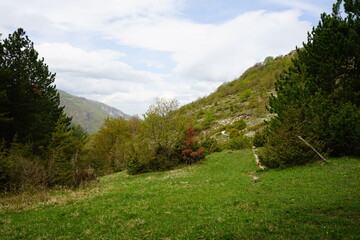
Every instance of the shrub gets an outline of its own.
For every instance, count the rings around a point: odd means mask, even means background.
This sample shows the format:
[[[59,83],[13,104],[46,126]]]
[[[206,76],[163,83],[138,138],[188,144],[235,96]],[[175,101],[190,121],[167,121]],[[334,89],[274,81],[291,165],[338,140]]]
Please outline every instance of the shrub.
[[[11,177],[15,167],[13,162],[8,158],[8,153],[2,148],[0,148],[0,192],[5,191],[9,191],[11,188],[12,181]]]
[[[186,132],[185,136],[185,140],[183,142],[181,154],[182,158],[182,161],[186,163],[187,164],[192,164],[199,161],[203,159],[205,155],[205,152],[203,148],[199,146],[199,145],[196,139],[195,140],[196,133],[194,129],[195,128],[189,127]]]
[[[215,118],[215,115],[213,111],[209,111],[205,114],[204,119],[202,122],[202,129],[208,129],[211,125],[211,124]]]
[[[3,149],[0,155],[0,191],[9,191],[14,192],[22,189],[33,188],[46,188],[48,184],[47,185],[48,174],[45,168],[44,160],[40,161],[40,159],[32,153],[32,147],[29,145],[25,145],[17,143],[13,143],[11,147],[7,149]]]
[[[93,136],[91,144],[92,151],[91,156],[101,162],[96,168],[98,173],[107,174],[124,170],[126,163],[130,157],[128,151],[130,149],[131,141],[133,137],[137,132],[141,121],[137,118],[133,118],[129,120],[126,120],[122,118],[106,118],[101,128],[98,133]]]
[[[240,98],[242,102],[246,101],[250,98],[251,94],[251,90],[247,89],[245,90],[240,94]]]
[[[202,109],[201,110],[197,112],[197,118],[200,118],[204,116],[206,112]]]
[[[209,154],[215,152],[221,152],[222,150],[219,145],[216,139],[211,137],[206,137],[200,144],[203,149],[204,149],[205,153],[205,154]]]
[[[270,56],[269,56],[265,58],[263,62],[263,65],[267,65],[274,61],[274,57]]]
[[[253,141],[253,146],[258,147],[263,147],[265,145],[267,137],[266,135],[266,131],[257,131],[254,136]]]
[[[310,132],[303,131],[308,127],[296,121],[289,123],[280,125],[277,121],[273,120],[270,126],[267,130],[267,139],[265,144],[259,153],[259,156],[261,164],[269,168],[280,168],[290,166],[303,164],[317,160],[319,157],[316,153],[300,140],[298,137],[305,132],[307,132],[307,135],[301,136],[324,156],[327,152],[323,141],[320,141],[318,137]],[[291,115],[295,117],[295,113]]]
[[[137,157],[132,157],[127,163],[126,167],[128,174],[133,175],[143,173],[148,171],[145,165],[141,163]]]
[[[239,150],[249,148],[251,147],[251,141],[249,137],[243,136],[237,136],[237,137],[230,139],[228,145],[231,150]]]
[[[242,131],[240,130],[244,130],[247,126],[246,121],[243,119],[241,119],[237,121],[232,124],[232,127],[237,128],[235,129]]]
[[[76,186],[75,175],[76,170],[80,170],[78,164],[81,152],[87,138],[86,133],[82,129],[77,127],[73,127],[69,129],[65,122],[60,120],[57,124],[54,131],[51,136],[50,142],[47,151],[46,156],[48,160],[47,167],[47,172],[48,176],[47,183],[50,186],[62,185],[65,186]]]
[[[87,169],[76,169],[75,174],[74,172],[74,176],[75,186],[77,187],[86,182],[88,182],[96,179],[97,175],[96,177],[95,169],[94,169],[90,167]]]
[[[330,145],[332,150],[332,154],[337,156],[342,155],[360,155],[360,115],[359,111],[356,106],[350,103],[348,103],[343,106],[339,107],[338,111],[329,118],[329,123]]]
[[[259,153],[259,157],[261,164],[269,168],[279,168],[297,165],[300,165],[320,159],[319,158],[316,153],[307,146],[296,136],[288,137],[284,137],[280,135],[278,137],[274,138],[270,141],[273,145],[266,145],[266,147],[261,149]],[[322,143],[316,141],[313,139],[308,141],[313,145],[317,146]],[[276,140],[276,144],[272,142]]]
[[[233,112],[235,111],[235,108],[233,104],[231,104],[229,108],[230,111]]]
[[[241,135],[240,131],[235,128],[231,128],[227,131],[229,132],[229,136],[231,139],[237,137]]]

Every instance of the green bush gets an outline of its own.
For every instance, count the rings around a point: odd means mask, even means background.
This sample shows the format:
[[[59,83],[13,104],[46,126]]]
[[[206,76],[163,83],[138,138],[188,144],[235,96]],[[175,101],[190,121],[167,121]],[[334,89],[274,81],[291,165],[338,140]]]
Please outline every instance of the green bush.
[[[263,66],[264,64],[265,66],[269,64],[274,61],[274,57],[270,56],[269,56],[265,58],[263,62]]]
[[[202,118],[205,114],[206,113],[202,108],[201,110],[197,112],[197,118]]]
[[[141,163],[137,157],[132,157],[127,163],[126,167],[127,171],[128,174],[133,175],[143,173],[148,171],[145,165]]]
[[[330,145],[332,150],[332,154],[337,156],[342,155],[360,155],[360,115],[359,111],[356,106],[350,103],[348,103],[343,106],[339,108],[338,112],[332,115],[329,120]]]
[[[3,150],[0,149],[0,192],[5,191],[10,191],[12,183],[11,175],[14,171],[14,163],[7,157],[7,153]]]
[[[228,131],[229,133],[229,137],[232,139],[237,137],[241,135],[240,131],[238,129],[234,128],[230,128]]]
[[[237,128],[235,129],[242,131],[240,130],[244,130],[247,126],[246,121],[243,119],[241,119],[237,121],[232,124],[232,127]]]
[[[81,130],[75,127],[70,129],[67,128],[66,124],[59,122],[55,128],[57,130],[52,133],[49,145],[47,148],[41,147],[37,150],[38,154],[34,154],[32,146],[13,142],[9,148],[2,152],[7,154],[1,154],[0,167],[0,171],[5,172],[4,177],[12,183],[2,190],[12,191],[25,190],[29,188],[39,189],[43,189],[60,185],[62,186],[75,187],[79,186],[82,182],[94,179],[94,175],[90,177],[91,169],[88,164],[83,162],[81,153],[84,142],[86,139],[86,134]],[[10,168],[10,174],[6,174],[6,170]]]
[[[265,147],[260,150],[259,155],[260,160],[261,164],[269,168],[280,168],[297,165],[300,165],[317,160],[320,160],[320,157],[300,140],[297,136],[285,138],[279,134],[278,137],[274,138],[271,142],[276,141],[278,143],[270,145],[265,145]],[[322,143],[320,143],[313,140],[307,140],[313,145],[317,146]]]
[[[202,129],[208,129],[211,125],[211,124],[215,118],[215,115],[213,111],[209,111],[205,114],[204,119],[201,124],[202,124]]]
[[[134,136],[138,131],[141,121],[137,118],[133,118],[129,120],[126,120],[122,118],[106,118],[100,130],[92,137],[91,148],[91,152],[92,158],[98,159],[101,164],[98,163],[96,167],[97,172],[104,174],[109,174],[120,171],[124,170],[126,163],[130,158],[129,153],[132,144],[132,140]]]
[[[205,152],[205,154],[209,154],[215,152],[221,152],[222,150],[218,143],[216,139],[211,137],[207,137],[202,141],[200,143],[201,147],[204,148]]]
[[[266,137],[266,132],[264,131],[257,131],[254,136],[253,141],[253,146],[258,147],[263,147],[265,145],[267,136]]]
[[[250,98],[251,94],[251,90],[249,89],[244,90],[240,95],[240,98],[242,102],[246,101]]]
[[[127,162],[126,167],[128,174],[132,175],[144,173],[149,172],[156,172],[169,170],[173,168],[180,163],[180,153],[174,153],[176,152],[169,153],[168,150],[158,148],[154,154],[151,153],[147,154],[141,154],[141,156],[134,156]]]
[[[229,140],[228,145],[231,150],[239,150],[249,148],[251,147],[251,141],[249,137],[243,136],[238,136]]]
[[[40,188],[42,189],[48,187],[48,177],[49,175],[45,167],[44,163],[48,159],[41,159],[32,153],[32,146],[17,143],[13,143],[12,146],[7,149],[3,149],[0,154],[0,191],[4,191],[13,192],[24,190],[31,188]]]
[[[278,121],[274,120],[272,121],[270,126],[267,130],[267,138],[264,146],[259,153],[259,156],[261,164],[269,168],[279,168],[296,165],[300,165],[320,159],[318,155],[302,141],[298,138],[304,133],[305,126],[297,121],[292,121],[288,119],[291,123],[284,124],[280,125]],[[320,141],[318,137],[310,132],[307,132],[307,136],[303,135],[302,137],[324,156],[327,153],[324,142]],[[291,115],[295,118],[296,114],[294,113]]]

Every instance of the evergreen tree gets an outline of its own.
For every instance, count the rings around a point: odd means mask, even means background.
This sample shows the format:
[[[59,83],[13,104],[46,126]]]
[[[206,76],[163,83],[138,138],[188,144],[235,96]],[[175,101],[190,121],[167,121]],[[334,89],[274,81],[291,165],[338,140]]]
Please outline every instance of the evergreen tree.
[[[261,161],[271,167],[303,163],[312,159],[316,156],[297,139],[298,134],[312,141],[317,148],[323,152],[331,151],[332,155],[340,155],[347,154],[360,155],[360,114],[359,110],[360,102],[360,0],[338,0],[334,5],[332,14],[322,14],[320,23],[308,35],[307,43],[303,43],[303,49],[297,49],[298,58],[294,60],[293,66],[280,76],[275,85],[276,95],[270,96],[270,111],[277,115],[269,124],[268,140]],[[343,1],[344,14],[340,12]]]
[[[51,137],[47,151],[47,157],[48,161],[46,162],[47,178],[47,182],[48,186],[62,185],[71,186],[77,185],[76,172],[87,166],[81,166],[81,160],[80,156],[84,145],[87,139],[87,134],[78,126],[74,126],[70,128],[67,126],[66,119],[59,119],[56,125],[55,129],[56,130],[52,132]]]
[[[12,142],[13,138],[16,136],[18,141],[24,143],[31,143],[35,149],[40,146],[46,146],[49,142],[58,120],[65,117],[62,107],[59,107],[59,95],[54,85],[55,75],[50,72],[43,59],[39,59],[39,53],[34,49],[34,45],[26,35],[24,30],[20,28],[0,42],[0,91],[3,96],[0,100],[1,104],[0,113],[2,118],[9,120],[7,121],[0,121],[0,137],[8,143]],[[66,117],[66,124],[70,124],[70,119]]]

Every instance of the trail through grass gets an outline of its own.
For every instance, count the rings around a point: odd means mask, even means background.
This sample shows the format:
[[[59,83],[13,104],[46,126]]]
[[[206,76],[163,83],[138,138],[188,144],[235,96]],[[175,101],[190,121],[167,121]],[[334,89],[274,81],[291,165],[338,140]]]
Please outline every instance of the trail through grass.
[[[260,171],[256,165],[250,149],[244,151],[216,153],[209,156],[203,164],[188,167],[167,172],[128,176],[125,172],[107,176],[101,179],[98,191],[94,191],[85,198],[73,199],[61,204],[40,204],[29,209],[17,210],[2,206],[0,210],[0,239],[360,239],[360,159],[331,159],[329,164],[322,166],[315,164],[282,170]]]

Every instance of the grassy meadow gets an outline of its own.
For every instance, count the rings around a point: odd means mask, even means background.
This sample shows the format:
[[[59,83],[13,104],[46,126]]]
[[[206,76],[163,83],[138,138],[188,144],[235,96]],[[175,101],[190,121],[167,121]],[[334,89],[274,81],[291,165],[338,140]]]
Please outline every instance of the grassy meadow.
[[[332,159],[326,164],[317,163],[281,170],[261,171],[256,165],[251,150],[216,153],[209,156],[203,163],[170,171],[130,176],[123,172],[103,177],[89,186],[75,191],[58,189],[49,192],[0,197],[0,239],[360,239],[360,159],[344,158]]]

